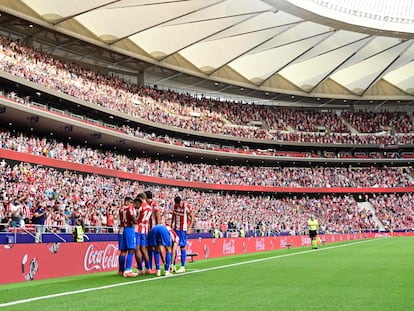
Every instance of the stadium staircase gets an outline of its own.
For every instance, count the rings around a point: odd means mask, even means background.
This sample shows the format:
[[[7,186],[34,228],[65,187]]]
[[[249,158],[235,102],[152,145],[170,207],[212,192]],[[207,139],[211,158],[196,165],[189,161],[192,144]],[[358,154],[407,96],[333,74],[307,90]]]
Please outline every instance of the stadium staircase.
[[[363,209],[367,211],[371,211],[372,217],[372,218],[376,224],[379,231],[384,231],[385,229],[384,225],[382,223],[378,218],[376,215],[376,212],[374,206],[369,202],[359,202],[358,205],[361,211],[361,209]]]
[[[358,130],[357,130],[352,126],[339,114],[338,115],[338,116],[341,120],[348,128],[351,132],[353,134],[357,134],[359,133]]]

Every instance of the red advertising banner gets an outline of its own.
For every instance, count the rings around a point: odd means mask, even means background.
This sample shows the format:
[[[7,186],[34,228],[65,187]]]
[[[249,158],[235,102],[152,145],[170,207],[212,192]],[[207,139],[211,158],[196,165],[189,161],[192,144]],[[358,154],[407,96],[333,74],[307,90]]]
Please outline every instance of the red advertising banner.
[[[10,244],[0,246],[0,258],[2,258],[2,264],[0,268],[0,283],[6,283],[58,277],[91,273],[96,272],[116,270],[118,267],[118,242],[95,242],[93,243],[65,243],[31,244]]]
[[[0,267],[0,284],[50,278],[84,274],[107,271],[113,271],[118,269],[118,242],[111,242],[57,243],[31,244],[8,244],[0,246],[0,256],[2,263]],[[211,258],[247,253],[269,251],[283,248],[311,246],[309,236],[278,236],[276,237],[225,238],[209,239],[189,239],[187,246],[187,253],[197,253],[195,260],[205,260]],[[334,234],[321,236],[321,242],[326,243],[382,237],[389,235],[388,233],[362,233],[358,234]],[[397,235],[414,235],[414,233],[401,233]]]

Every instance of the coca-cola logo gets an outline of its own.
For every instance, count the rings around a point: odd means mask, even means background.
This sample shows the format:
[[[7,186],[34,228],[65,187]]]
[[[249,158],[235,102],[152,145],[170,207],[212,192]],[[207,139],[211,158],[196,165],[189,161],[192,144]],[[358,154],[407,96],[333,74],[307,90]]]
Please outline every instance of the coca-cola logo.
[[[258,239],[256,241],[256,251],[264,251],[265,249],[265,240],[262,238]]]
[[[117,253],[118,249],[114,244],[107,244],[105,249],[101,249],[92,244],[88,248],[85,254],[84,259],[84,267],[86,271],[97,270],[114,269],[118,267],[118,257]]]
[[[223,254],[227,255],[231,254],[235,254],[235,241],[232,239],[228,241],[224,240],[223,243]]]

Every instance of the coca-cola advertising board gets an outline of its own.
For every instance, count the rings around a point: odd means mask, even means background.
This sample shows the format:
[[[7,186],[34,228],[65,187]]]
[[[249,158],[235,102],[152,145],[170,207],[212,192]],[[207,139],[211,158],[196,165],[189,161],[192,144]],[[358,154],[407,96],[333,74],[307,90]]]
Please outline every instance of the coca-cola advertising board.
[[[60,243],[8,244],[0,245],[0,256],[2,263],[0,267],[0,283],[7,283],[76,275],[108,271],[116,271],[118,267],[118,257],[119,253],[117,241],[109,242],[90,242],[78,243],[74,242]],[[292,247],[310,247],[310,240],[308,236],[276,236],[274,237],[255,237],[241,238],[237,237],[223,238],[207,238],[189,239],[187,245],[187,252],[197,254],[194,260],[205,260],[211,258],[256,252],[261,252],[284,248],[288,251]],[[382,237],[389,233],[360,233],[358,234],[334,234],[321,236],[321,242],[326,243]],[[401,235],[413,235],[413,233],[406,233]]]

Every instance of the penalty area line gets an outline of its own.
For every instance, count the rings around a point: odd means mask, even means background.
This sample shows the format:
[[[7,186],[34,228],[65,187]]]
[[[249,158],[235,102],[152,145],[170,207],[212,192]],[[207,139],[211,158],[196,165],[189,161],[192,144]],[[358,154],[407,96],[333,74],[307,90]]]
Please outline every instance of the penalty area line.
[[[0,308],[15,305],[34,302],[37,301],[78,294],[113,288],[123,286],[134,284],[154,281],[161,280],[168,278],[181,276],[191,274],[204,272],[239,266],[249,264],[265,261],[278,259],[293,256],[315,253],[322,251],[344,247],[351,246],[358,244],[370,242],[382,239],[380,238],[373,239],[361,240],[344,244],[323,248],[316,250],[312,250],[308,249],[303,251],[289,254],[285,254],[268,257],[235,263],[203,269],[199,269],[189,270],[185,273],[179,274],[175,274],[171,276],[167,277],[159,277],[136,280],[128,282],[111,284],[98,287],[88,288],[72,291],[63,292],[54,294],[47,295],[24,299],[2,303],[0,303]]]

